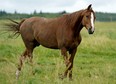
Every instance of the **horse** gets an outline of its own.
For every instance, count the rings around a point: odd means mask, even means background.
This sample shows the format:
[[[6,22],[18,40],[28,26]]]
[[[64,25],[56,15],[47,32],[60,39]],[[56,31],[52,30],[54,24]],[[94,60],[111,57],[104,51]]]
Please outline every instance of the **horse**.
[[[92,4],[91,4],[85,9],[83,9],[69,14],[65,14],[61,16],[54,18],[35,17],[33,17],[24,19],[20,22],[19,22],[12,20],[10,21],[13,22],[8,25],[9,29],[10,29],[16,33],[13,35],[20,34],[21,36],[23,41],[26,48],[24,52],[20,57],[19,62],[20,62],[17,69],[16,73],[16,77],[18,78],[20,74],[23,64],[26,58],[29,58],[30,62],[32,62],[33,55],[32,55],[34,48],[41,45],[45,47],[53,49],[57,49],[61,50],[61,55],[63,56],[65,65],[66,65],[66,69],[62,75],[60,75],[61,80],[62,79],[67,77],[68,76],[72,81],[72,74],[73,62],[75,55],[75,54],[77,51],[77,49],[82,40],[80,32],[84,26],[86,28],[89,34],[93,34],[95,30],[94,24],[95,22],[95,13],[92,8]]]

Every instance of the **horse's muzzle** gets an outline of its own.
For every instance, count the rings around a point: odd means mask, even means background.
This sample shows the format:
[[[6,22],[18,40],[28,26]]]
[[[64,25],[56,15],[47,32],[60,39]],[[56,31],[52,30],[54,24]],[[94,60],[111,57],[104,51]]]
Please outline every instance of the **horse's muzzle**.
[[[95,31],[90,28],[88,30],[88,31],[89,34],[93,34],[94,32]]]

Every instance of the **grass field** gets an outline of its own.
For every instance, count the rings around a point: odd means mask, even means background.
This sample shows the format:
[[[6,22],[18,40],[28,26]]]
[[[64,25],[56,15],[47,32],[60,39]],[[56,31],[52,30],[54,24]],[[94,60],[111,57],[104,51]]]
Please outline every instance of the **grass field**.
[[[65,66],[63,62],[63,58],[60,54],[60,51],[58,50],[53,50],[45,48],[41,46],[35,49],[33,54],[34,58],[33,59],[34,63],[34,67],[32,70],[32,66],[26,61],[23,67],[19,80],[16,80],[15,75],[15,71],[16,71],[19,60],[19,58],[21,54],[24,50],[25,49],[24,45],[20,36],[16,39],[8,39],[8,33],[2,34],[3,33],[1,30],[0,35],[0,84],[116,84],[116,22],[96,22],[95,26],[96,28],[95,32],[93,35],[89,35],[85,28],[83,28],[82,32],[81,30],[82,38],[83,39],[81,44],[78,48],[78,52],[77,52],[74,60],[73,77],[73,81],[69,81],[68,78],[63,80],[60,80],[58,76],[58,73],[63,73],[64,69],[65,71]],[[6,22],[2,20],[1,22],[0,20],[0,29],[4,27],[2,25]],[[35,71],[36,72],[35,75],[32,75],[31,71]]]

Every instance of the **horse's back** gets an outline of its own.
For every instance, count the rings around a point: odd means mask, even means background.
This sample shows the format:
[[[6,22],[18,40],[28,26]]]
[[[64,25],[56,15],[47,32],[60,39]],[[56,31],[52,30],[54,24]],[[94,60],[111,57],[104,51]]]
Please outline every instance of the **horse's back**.
[[[53,19],[49,19],[41,17],[32,17],[30,18],[25,20],[21,26],[20,31],[21,35],[24,41],[25,40],[31,41],[35,40],[40,44],[46,47],[53,48],[58,48],[57,39],[56,34],[57,28],[56,24],[52,24],[54,23]]]

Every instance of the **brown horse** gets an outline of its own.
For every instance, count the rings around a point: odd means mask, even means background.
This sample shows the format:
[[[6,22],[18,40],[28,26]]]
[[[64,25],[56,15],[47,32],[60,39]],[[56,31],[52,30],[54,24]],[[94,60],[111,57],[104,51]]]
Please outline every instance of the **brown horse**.
[[[32,55],[34,48],[40,45],[41,45],[48,48],[55,49],[60,49],[65,61],[66,67],[66,71],[62,74],[61,78],[63,78],[67,77],[67,74],[69,74],[69,78],[72,79],[72,74],[73,60],[78,47],[81,41],[81,37],[80,32],[83,27],[84,27],[87,29],[89,34],[93,34],[94,32],[94,28],[95,14],[91,7],[91,5],[89,5],[86,9],[82,10],[69,14],[63,15],[57,18],[49,19],[41,17],[33,17],[26,19],[23,20],[19,23],[12,20],[13,23],[9,25],[10,30],[11,29],[17,33],[21,34],[21,36],[24,42],[26,49],[22,55],[21,55],[20,59],[20,63],[16,72],[16,76],[18,77],[22,67],[24,60],[28,57],[29,57],[31,62],[33,57]],[[69,58],[67,52],[71,55]]]

